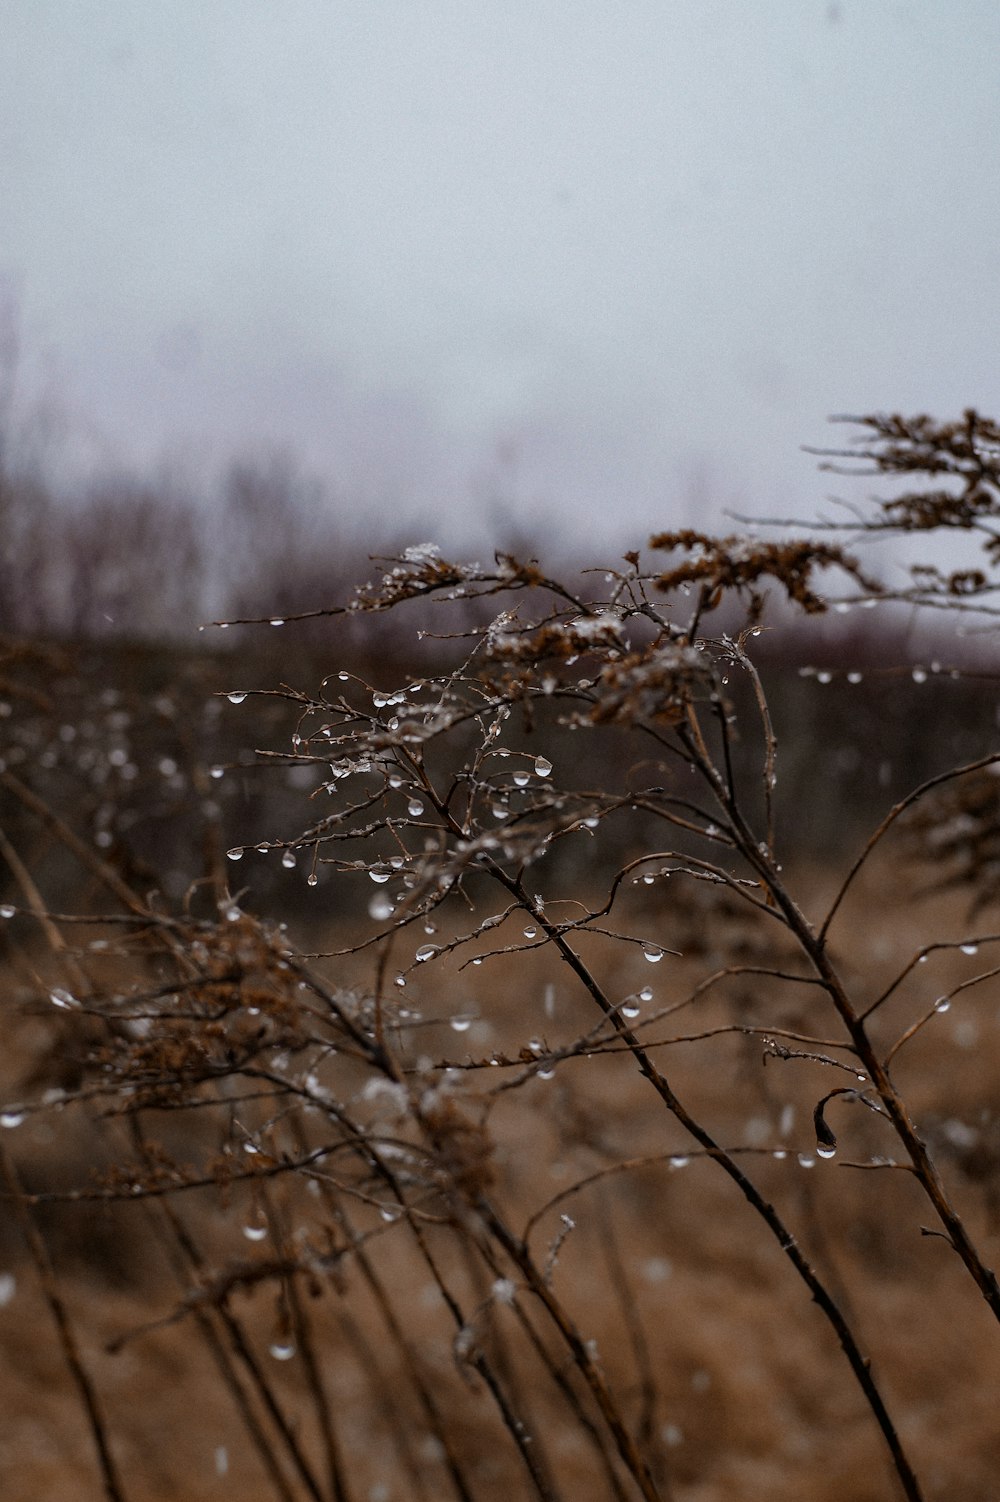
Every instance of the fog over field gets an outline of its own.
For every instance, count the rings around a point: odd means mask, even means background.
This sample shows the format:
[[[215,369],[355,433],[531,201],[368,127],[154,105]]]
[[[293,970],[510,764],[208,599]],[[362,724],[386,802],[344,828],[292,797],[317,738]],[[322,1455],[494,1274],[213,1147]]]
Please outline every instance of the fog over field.
[[[5,0],[0,47],[0,273],[19,328],[18,393],[22,414],[46,404],[45,459],[68,474],[111,465],[182,469],[198,481],[236,454],[286,449],[328,482],[334,508],[374,532],[403,518],[455,538],[517,524],[558,537],[586,525],[611,540],[730,508],[809,514],[829,488],[799,445],[829,442],[828,414],[890,408],[947,414],[996,407],[995,339],[1000,11],[988,0],[760,0],[635,0],[621,8],[584,0],[482,7],[451,0],[269,4],[256,0],[72,8],[56,0]]]

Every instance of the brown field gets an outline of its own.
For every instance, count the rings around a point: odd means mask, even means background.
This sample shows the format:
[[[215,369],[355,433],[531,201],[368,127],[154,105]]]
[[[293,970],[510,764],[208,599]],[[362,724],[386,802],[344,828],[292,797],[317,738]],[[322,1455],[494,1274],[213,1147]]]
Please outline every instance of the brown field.
[[[689,1148],[627,1055],[565,1059],[550,1078],[496,1090],[518,1071],[500,1065],[468,1075],[474,1094],[492,1093],[493,1197],[518,1231],[553,1199],[531,1234],[539,1261],[558,1253],[552,1279],[649,1450],[664,1495],[695,1502],[729,1498],[872,1502],[895,1495],[884,1449],[833,1336],[766,1230],[715,1165]],[[882,1123],[866,1110],[832,1110],[841,1145],[831,1161],[816,1158],[811,1108],[838,1081],[822,1063],[763,1058],[760,1038],[729,1036],[662,1049],[672,1086],[725,1146],[749,1146],[750,1169],[852,1318],[929,1498],[984,1502],[996,1496],[1000,1340],[986,1307],[943,1239],[920,1234],[930,1212],[905,1169],[869,1166],[893,1146]],[[156,1199],[131,1206],[43,1206],[38,1213],[59,1284],[107,1416],[108,1429],[131,1502],[276,1495],[192,1314],[137,1335],[113,1356],[106,1343],[175,1312],[198,1275],[171,1273]],[[455,1354],[455,1329],[404,1218],[387,1225],[359,1203],[369,1281],[351,1258],[301,1295],[311,1346],[353,1499],[449,1495],[439,1451],[384,1313],[389,1308],[435,1396],[477,1499],[527,1494],[521,1465],[482,1381]],[[1000,1122],[995,1111],[1000,1025],[994,982],[985,981],[926,1027],[900,1056],[897,1073],[969,1226],[989,1253],[1000,1230]],[[1,1243],[8,1299],[0,1314],[4,1423],[0,1447],[5,1496],[48,1502],[102,1494],[92,1444],[32,1267],[9,1219]],[[443,959],[412,980],[407,1002],[423,1016],[408,1056],[485,1059],[537,1034],[552,1049],[590,1026],[586,1002],[546,954],[494,960],[495,978],[476,981],[473,1023],[461,1037],[429,1020],[465,1010],[469,979]],[[432,1215],[427,1230],[475,1334],[505,1373],[560,1497],[587,1499],[612,1495],[585,1429],[526,1346],[512,1309],[490,1297],[490,1276]],[[870,878],[840,921],[838,948],[853,986],[872,994],[925,943],[960,936],[966,914],[955,900],[909,901],[887,867]],[[329,1220],[324,1193],[299,1180],[277,1180],[267,1202],[270,1234],[255,1246],[240,1235],[249,1213],[247,1191],[191,1192],[174,1203],[201,1250],[218,1264],[271,1257],[284,1238],[320,1239]],[[86,1184],[94,1165],[130,1155],[122,1122],[67,1113],[35,1116],[4,1136],[29,1190]],[[754,936],[706,907],[702,916],[645,899],[657,936],[688,953],[649,968],[638,953],[622,987],[654,985],[649,1013],[679,998],[727,952],[753,950]],[[267,1354],[275,1329],[275,1291],[267,1285],[234,1293],[231,1305],[327,1496],[315,1385],[300,1351],[286,1363]],[[25,1073],[56,1077],[66,1040],[51,1054],[53,1022],[21,1011],[52,958],[29,948],[8,971],[4,1099],[19,1093]],[[694,1033],[736,1021],[809,1028],[808,993],[777,996],[751,979],[681,1015]],[[927,1000],[990,964],[953,950],[934,955],[882,1020],[887,1035]],[[199,1155],[222,1125],[149,1112],[147,1126],[176,1156]],[[684,1031],[652,1020],[642,1034],[652,1039]],[[593,967],[622,962],[595,940]],[[540,1337],[566,1363],[533,1310]],[[291,1496],[308,1495],[290,1470]]]

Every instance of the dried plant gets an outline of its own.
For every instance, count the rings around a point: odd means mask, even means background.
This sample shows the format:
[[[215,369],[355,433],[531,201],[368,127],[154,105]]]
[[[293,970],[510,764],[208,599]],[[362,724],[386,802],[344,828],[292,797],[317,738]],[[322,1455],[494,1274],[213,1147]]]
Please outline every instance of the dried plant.
[[[878,474],[926,474],[954,488],[894,498],[848,524],[855,533],[970,530],[988,555],[981,579],[918,568],[905,591],[881,584],[846,549],[814,539],[661,533],[650,544],[668,560],[644,564],[640,552],[569,582],[504,554],[486,566],[449,561],[430,543],[405,550],[343,606],[309,614],[373,619],[409,607],[418,613],[413,671],[388,685],[336,667],[317,687],[229,688],[241,716],[274,701],[295,717],[288,744],[258,747],[258,766],[300,777],[311,806],[299,824],[228,850],[230,889],[210,871],[216,910],[146,901],[58,820],[49,828],[113,900],[114,911],[51,915],[26,870],[7,917],[41,924],[64,975],[48,989],[78,1067],[72,1086],[7,1107],[8,1126],[40,1112],[82,1111],[105,1146],[100,1174],[73,1189],[26,1189],[9,1173],[46,1289],[54,1283],[32,1216],[49,1204],[143,1206],[181,1290],[114,1349],[175,1325],[202,1339],[240,1417],[271,1496],[349,1499],[370,1495],[358,1446],[340,1419],[330,1335],[363,1375],[400,1495],[486,1497],[518,1484],[533,1496],[681,1497],[664,1373],[623,1253],[632,1197],[699,1161],[720,1180],[726,1217],[750,1239],[758,1229],[827,1323],[814,1339],[839,1349],[905,1498],[923,1498],[930,1454],[911,1455],[899,1380],[887,1386],[838,1270],[807,1247],[796,1197],[780,1187],[822,1162],[900,1210],[909,1235],[942,1239],[997,1321],[1000,1290],[973,1223],[946,1180],[947,1134],[923,1130],[901,1067],[956,999],[978,994],[999,968],[983,961],[1000,932],[932,936],[876,978],[855,962],[849,929],[852,898],[897,835],[952,866],[983,908],[996,894],[994,750],[932,778],[892,808],[824,899],[789,865],[787,828],[803,811],[782,806],[777,737],[755,649],[769,619],[766,580],[809,615],[826,609],[828,570],[850,580],[848,601],[990,608],[998,538],[997,429],[970,413],[959,425],[869,417],[860,450]],[[264,856],[302,874],[334,942],[307,953],[232,880]],[[57,1304],[111,1498],[129,1494],[64,1310]],[[601,1317],[562,1269],[578,1242],[605,1268]],[[929,1001],[919,967],[942,957],[964,967]],[[524,1153],[526,1122],[558,1180],[546,1194]],[[606,1359],[593,1327],[623,1327],[627,1355]],[[584,1451],[588,1493],[558,1440],[568,1427]],[[482,1466],[500,1431],[520,1472]],[[789,1147],[787,1123],[805,1100],[810,1136]],[[741,624],[710,636],[705,625],[725,603]],[[376,1404],[388,1360],[398,1387],[385,1413]],[[238,1250],[214,1202],[235,1216],[249,1248]],[[302,1377],[296,1404],[274,1374],[288,1366]],[[416,1310],[414,1290],[427,1284],[433,1312]],[[5,772],[8,792],[31,803],[23,782]],[[75,920],[92,947],[66,944]]]

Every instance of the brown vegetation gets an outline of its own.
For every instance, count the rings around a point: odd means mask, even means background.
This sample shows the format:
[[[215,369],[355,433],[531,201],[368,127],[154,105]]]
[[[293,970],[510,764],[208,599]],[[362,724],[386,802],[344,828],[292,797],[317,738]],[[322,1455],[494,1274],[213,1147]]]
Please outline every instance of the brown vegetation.
[[[155,774],[142,756],[132,689],[89,689],[48,651],[10,642],[4,667],[11,710],[5,788],[3,943],[12,990],[4,1132],[8,1224],[0,1335],[9,1353],[7,1470],[24,1495],[183,1498],[556,1498],[983,1499],[993,1495],[1000,1291],[993,1271],[1000,1133],[992,1101],[997,1039],[993,769],[1000,765],[993,715],[970,718],[964,766],[934,760],[843,857],[860,815],[899,774],[861,748],[850,778],[868,785],[833,845],[824,842],[806,742],[786,784],[784,744],[795,736],[768,690],[768,578],[811,615],[825,610],[824,569],[851,581],[844,606],[899,604],[990,615],[1000,475],[995,429],[971,413],[959,425],[868,418],[856,455],[888,477],[928,473],[951,488],[897,496],[844,531],[961,531],[985,550],[982,573],[916,568],[902,590],[871,579],[845,545],[663,534],[653,544],[671,556],[557,579],[532,562],[453,563],[428,544],[406,550],[325,620],[366,623],[365,656],[324,663],[313,686],[224,681],[204,708],[212,657],[146,696],[144,714],[163,739]],[[421,634],[406,665],[375,646],[383,618],[415,610]],[[909,692],[944,693],[964,682],[941,663],[905,668]],[[861,688],[844,662],[795,681],[808,693]],[[249,726],[248,745],[220,749],[228,717]]]

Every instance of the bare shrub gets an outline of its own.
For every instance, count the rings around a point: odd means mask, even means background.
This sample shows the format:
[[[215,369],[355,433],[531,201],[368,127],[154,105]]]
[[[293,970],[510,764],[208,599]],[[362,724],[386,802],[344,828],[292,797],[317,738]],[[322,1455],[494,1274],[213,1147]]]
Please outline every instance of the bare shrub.
[[[32,963],[62,1024],[52,1047],[75,1064],[71,1082],[6,1107],[5,1124],[79,1121],[104,1166],[88,1185],[45,1187],[27,1159],[7,1178],[97,1451],[107,1496],[126,1497],[130,1481],[65,1297],[44,1205],[131,1207],[181,1290],[108,1339],[118,1354],[164,1336],[204,1348],[242,1428],[254,1487],[278,1498],[395,1496],[681,1497],[883,1497],[885,1466],[905,1498],[954,1495],[957,1473],[941,1464],[942,1417],[970,1419],[985,1362],[997,1371],[1000,1288],[984,1252],[997,1147],[985,1080],[941,1057],[957,1012],[971,1024],[995,974],[999,934],[982,918],[995,881],[991,801],[978,791],[1000,758],[993,744],[963,767],[944,767],[895,804],[842,872],[786,854],[804,809],[783,803],[778,736],[755,655],[771,582],[806,612],[889,601],[990,614],[1000,500],[996,430],[971,413],[958,425],[870,417],[857,456],[885,476],[929,474],[946,489],[908,493],[850,521],[850,532],[959,530],[986,548],[983,571],[916,568],[902,591],[878,583],[841,542],[670,533],[571,584],[505,554],[487,565],[448,561],[429,543],[405,550],[330,617],[371,622],[418,605],[422,624],[410,671],[390,685],[335,665],[316,688],[228,686],[237,715],[274,699],[295,717],[288,744],[259,748],[260,765],[298,772],[309,807],[297,825],[228,850],[230,884],[209,916],[147,900],[58,821],[49,829],[108,897],[104,913],[51,915],[26,868],[6,920],[45,938]],[[972,921],[945,903],[896,940],[901,901],[885,894],[914,840],[932,860],[947,855],[983,911]],[[261,858],[298,871],[324,917],[318,951],[253,911],[253,864]],[[943,1364],[948,1373],[937,1416],[923,1423],[912,1384]],[[710,633],[725,600],[742,607],[739,629]],[[663,1293],[680,1262],[684,1298]],[[721,1355],[703,1365],[707,1329]],[[926,1338],[936,1304],[951,1312]],[[692,1400],[711,1391],[713,1420]]]

